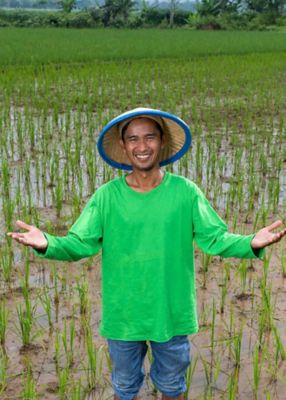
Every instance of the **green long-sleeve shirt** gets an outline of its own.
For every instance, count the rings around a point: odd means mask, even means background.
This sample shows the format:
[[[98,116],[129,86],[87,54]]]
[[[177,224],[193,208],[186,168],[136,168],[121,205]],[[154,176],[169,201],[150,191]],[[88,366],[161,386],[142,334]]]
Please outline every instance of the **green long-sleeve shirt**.
[[[198,331],[196,304],[196,295],[193,240],[206,253],[225,257],[256,258],[250,245],[253,235],[239,235],[228,233],[226,225],[216,213],[198,187],[186,178],[166,172],[160,185],[148,192],[135,192],[126,182],[125,176],[115,179],[101,186],[91,198],[78,219],[65,237],[58,237],[47,234],[48,248],[44,254],[36,252],[40,256],[51,259],[74,261],[96,254],[102,248],[102,319],[100,325],[100,335],[111,339],[132,340],[151,340],[163,342],[176,335],[192,334]],[[263,250],[257,255],[262,256]]]

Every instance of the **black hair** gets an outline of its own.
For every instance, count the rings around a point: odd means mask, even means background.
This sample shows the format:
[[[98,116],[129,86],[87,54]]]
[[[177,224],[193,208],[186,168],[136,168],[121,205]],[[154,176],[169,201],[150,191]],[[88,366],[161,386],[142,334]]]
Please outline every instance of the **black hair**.
[[[121,138],[123,141],[124,143],[124,135],[129,125],[133,120],[132,118],[122,129],[121,134]],[[152,119],[152,121],[154,121],[156,126],[160,133],[160,137],[162,140],[162,137],[164,133],[162,128],[160,124],[156,121]]]

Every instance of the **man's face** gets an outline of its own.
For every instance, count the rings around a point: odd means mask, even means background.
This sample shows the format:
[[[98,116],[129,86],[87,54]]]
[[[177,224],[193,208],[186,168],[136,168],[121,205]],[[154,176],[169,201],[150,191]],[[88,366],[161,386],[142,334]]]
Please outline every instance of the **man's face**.
[[[119,141],[123,149],[131,163],[133,168],[142,171],[149,171],[155,168],[159,168],[159,154],[161,149],[164,145],[164,134],[161,140],[161,135],[160,131],[157,127],[155,121],[147,118],[137,118],[130,122],[124,134],[124,139]]]

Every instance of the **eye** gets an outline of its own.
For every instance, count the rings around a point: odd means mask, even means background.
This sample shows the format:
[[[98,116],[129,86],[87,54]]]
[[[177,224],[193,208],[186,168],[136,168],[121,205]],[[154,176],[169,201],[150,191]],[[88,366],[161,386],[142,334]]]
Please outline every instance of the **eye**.
[[[135,137],[130,137],[127,139],[129,143],[130,141],[131,143],[136,142],[137,138]]]
[[[151,135],[147,135],[147,140],[151,140],[150,141],[155,139],[157,137],[153,134]]]

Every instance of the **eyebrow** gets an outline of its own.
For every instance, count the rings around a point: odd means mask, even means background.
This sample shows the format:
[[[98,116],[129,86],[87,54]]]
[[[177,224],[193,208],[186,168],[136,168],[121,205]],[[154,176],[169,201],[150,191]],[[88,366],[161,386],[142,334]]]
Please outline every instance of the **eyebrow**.
[[[132,138],[137,137],[139,136],[135,134],[137,133],[133,134],[134,133],[130,134],[127,133],[125,134],[127,138]],[[144,136],[156,136],[156,132],[152,132],[144,134]]]
[[[137,135],[133,135],[133,134],[129,136],[127,133],[125,136],[126,139],[136,138],[139,136]]]

